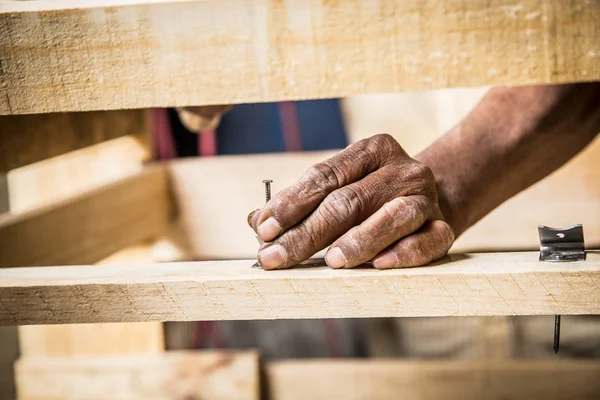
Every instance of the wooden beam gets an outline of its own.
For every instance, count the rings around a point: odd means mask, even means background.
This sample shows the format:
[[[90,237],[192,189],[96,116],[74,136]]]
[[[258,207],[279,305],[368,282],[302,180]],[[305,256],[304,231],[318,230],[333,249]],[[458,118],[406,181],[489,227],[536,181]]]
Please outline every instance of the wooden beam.
[[[107,141],[11,170],[7,175],[8,194],[11,213],[20,213],[41,207],[85,192],[101,186],[135,174],[141,171],[144,163],[150,160],[151,153],[147,134],[129,135]]]
[[[19,399],[34,400],[104,399],[108,397],[128,399],[151,399],[254,400],[259,400],[259,373],[258,354],[254,352],[244,352],[232,353],[213,351],[206,352],[172,352],[161,355],[88,357],[32,357],[18,362],[16,366],[17,376],[17,387]]]
[[[251,211],[264,205],[263,178],[274,179],[273,191],[277,192],[296,181],[312,165],[332,156],[334,151],[288,154],[270,154],[214,157],[210,158],[177,160],[169,163],[170,175],[180,217],[179,224],[186,236],[191,251],[198,259],[256,258],[257,246],[255,236],[247,225],[247,216]],[[600,142],[596,142],[573,162],[504,204],[460,237],[451,250],[455,253],[493,251],[534,250],[539,249],[538,225],[565,227],[580,223],[584,224],[586,244],[589,248],[600,248],[600,193],[595,189],[600,178]]]
[[[598,80],[600,76],[600,42],[600,4],[592,1],[502,0],[492,5],[487,0],[461,1],[384,0],[376,3],[370,0],[331,2],[252,0],[165,2],[95,1],[88,5],[81,1],[4,2],[0,14],[0,57],[2,64],[0,79],[0,114],[7,114],[240,103],[342,97],[354,94],[471,86],[539,84]]]
[[[374,360],[328,360],[284,361],[267,364],[266,371],[268,398],[272,400],[314,400],[338,398],[347,400],[370,399],[376,400],[400,398],[426,400],[501,400],[505,399],[520,400],[538,399],[553,400],[591,399],[600,397],[600,383],[598,379],[600,364],[596,361],[513,361],[497,362],[449,361],[407,361],[378,359]]]
[[[155,238],[166,232],[169,224],[170,215],[166,173],[160,165],[149,168],[138,174],[84,193],[78,196],[18,215],[0,215],[0,265],[6,267],[25,266],[93,263],[129,245],[133,245],[147,239]]]
[[[125,111],[90,112],[82,113],[61,113],[20,116],[0,116],[0,174],[17,168],[112,139],[127,135],[141,135],[148,131],[148,118],[145,110],[131,110]]]
[[[112,322],[312,318],[394,317],[423,316],[573,314],[600,314],[600,253],[590,252],[586,261],[562,264],[538,262],[538,253],[499,253],[454,255],[427,267],[381,271],[371,268],[337,270],[317,266],[276,271],[267,271],[252,267],[254,260],[209,262],[171,263],[150,265],[88,266],[0,269],[0,324],[46,324]]]

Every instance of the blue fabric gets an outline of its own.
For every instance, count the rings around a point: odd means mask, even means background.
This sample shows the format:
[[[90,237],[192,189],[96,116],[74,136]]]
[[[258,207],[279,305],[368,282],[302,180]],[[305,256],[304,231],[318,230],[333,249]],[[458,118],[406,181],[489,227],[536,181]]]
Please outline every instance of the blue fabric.
[[[274,152],[285,152],[278,103],[263,103],[258,104],[237,105],[224,116],[217,131],[218,154],[240,154]],[[338,100],[315,100],[296,102],[299,127],[302,140],[303,150],[321,150],[342,148],[346,146],[347,141],[344,129]]]
[[[344,148],[347,144],[347,139],[343,124],[339,101],[334,99],[332,100],[318,100],[297,102],[297,114],[301,133],[303,150],[318,150],[339,149]]]

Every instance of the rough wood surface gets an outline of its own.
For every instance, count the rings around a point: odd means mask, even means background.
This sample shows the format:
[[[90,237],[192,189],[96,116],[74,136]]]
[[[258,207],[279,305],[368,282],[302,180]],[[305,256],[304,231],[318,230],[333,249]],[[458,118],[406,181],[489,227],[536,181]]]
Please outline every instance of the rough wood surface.
[[[79,113],[59,113],[19,116],[0,116],[0,173],[7,171],[99,143],[126,135],[140,135],[148,131],[148,120],[145,110],[130,110],[126,111],[91,112]]]
[[[160,355],[137,356],[38,358],[32,357],[18,362],[16,368],[18,376],[17,385],[19,399],[26,400],[124,399],[133,400],[139,399],[166,400],[194,399],[211,400],[259,400],[259,375],[258,354],[253,352],[228,353],[224,352],[172,352]]]
[[[18,215],[0,215],[0,266],[11,267],[24,266],[77,264],[94,263],[127,246],[136,244],[144,240],[157,237],[166,232],[169,224],[170,215],[166,173],[160,165],[149,168],[138,174],[84,193],[76,197]]]
[[[252,268],[254,260],[245,260],[118,266],[86,266],[0,269],[0,324],[42,324],[152,321],[379,317],[475,315],[596,314],[600,314],[600,253],[590,252],[586,261],[567,263],[539,263],[537,253],[498,253],[454,255],[428,267],[382,271],[367,267],[348,270],[337,270],[316,266],[275,271]]]
[[[39,1],[3,3],[0,15],[0,114],[221,104],[341,97],[353,94],[470,86],[534,84],[597,80],[600,76],[600,42],[600,4],[593,1],[507,0],[443,1],[399,0],[326,2],[263,0],[225,0],[131,4],[127,1],[122,6],[86,8],[86,1],[52,2]],[[114,5],[112,1],[91,3],[95,6]]]
[[[65,154],[11,170],[7,175],[7,181],[10,209],[11,213],[21,213],[68,198],[132,175],[141,171],[144,163],[150,160],[151,154],[148,137],[144,134],[128,135],[70,152]]]
[[[600,397],[600,364],[596,361],[515,361],[493,362],[451,361],[405,361],[380,359],[369,361],[363,360],[315,361],[284,361],[267,364],[266,371],[268,396],[272,400],[338,399],[353,400],[413,399],[424,400],[502,400],[509,399],[518,400],[541,399],[550,400],[593,399]]]
[[[180,216],[179,224],[187,238],[190,249],[195,256],[205,259],[247,258],[256,257],[257,242],[246,222],[247,216],[251,211],[264,205],[264,187],[261,181],[267,178],[273,179],[273,192],[278,191],[293,183],[313,164],[331,156],[335,152],[309,152],[293,154],[273,154],[217,157],[200,159],[177,160],[170,163],[169,168]],[[486,251],[531,250],[539,249],[538,225],[566,227],[579,223],[584,225],[586,245],[590,248],[600,247],[600,164],[600,142],[595,142],[589,149],[562,169],[506,203],[460,237],[451,250],[456,253]]]
[[[163,352],[165,347],[163,328],[162,324],[158,322],[139,322],[135,323],[87,324],[75,324],[28,326],[19,327],[19,345],[21,357],[50,356],[81,356],[104,355],[151,354]],[[153,247],[149,244],[129,247],[112,255],[97,264],[102,265],[118,265],[130,263],[149,263],[157,261],[153,255]]]

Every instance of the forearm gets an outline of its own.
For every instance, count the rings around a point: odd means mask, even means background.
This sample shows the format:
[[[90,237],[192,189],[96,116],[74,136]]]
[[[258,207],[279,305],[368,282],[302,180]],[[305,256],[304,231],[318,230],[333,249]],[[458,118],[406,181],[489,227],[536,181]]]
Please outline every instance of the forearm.
[[[458,236],[501,203],[559,168],[587,145],[600,130],[600,84],[567,85],[492,89],[462,122],[420,154],[416,158],[431,168],[436,178],[441,209],[446,219]]]

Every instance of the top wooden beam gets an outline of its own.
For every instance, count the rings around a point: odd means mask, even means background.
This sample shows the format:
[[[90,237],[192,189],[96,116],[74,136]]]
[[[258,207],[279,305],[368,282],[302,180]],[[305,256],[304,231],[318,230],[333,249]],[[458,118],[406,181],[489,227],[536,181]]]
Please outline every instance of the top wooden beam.
[[[600,253],[590,252],[586,261],[567,263],[538,262],[538,253],[501,253],[454,255],[427,267],[381,271],[371,268],[336,270],[321,266],[269,271],[251,267],[255,261],[243,260],[141,265],[55,267],[0,269],[0,324],[42,324],[151,321],[378,317],[473,315],[594,314],[600,314]]]
[[[68,111],[239,103],[341,97],[354,94],[489,85],[546,84],[600,79],[600,3],[592,1],[502,0],[491,2],[487,0],[352,0],[348,1],[270,0],[220,0],[176,2],[94,1],[89,4],[84,0],[61,0],[50,2],[37,1],[0,3],[0,114],[14,114]]]

